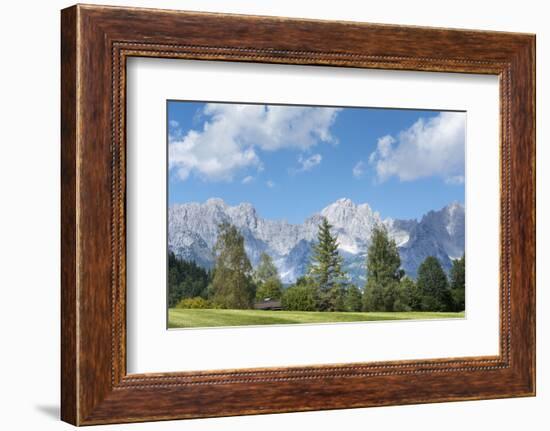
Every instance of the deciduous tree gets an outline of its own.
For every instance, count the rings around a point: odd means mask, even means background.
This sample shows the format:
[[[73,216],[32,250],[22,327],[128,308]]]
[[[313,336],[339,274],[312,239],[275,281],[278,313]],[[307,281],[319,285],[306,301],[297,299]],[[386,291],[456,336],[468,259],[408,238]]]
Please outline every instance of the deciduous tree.
[[[256,294],[256,300],[260,301],[264,300],[268,298],[273,299],[280,299],[282,294],[283,287],[281,281],[276,277],[271,277],[264,282],[257,285]]]
[[[354,285],[350,285],[346,291],[344,303],[344,307],[346,311],[356,312],[360,312],[362,309],[362,293],[358,287]]]
[[[282,295],[282,305],[283,309],[293,311],[318,311],[317,294],[317,290],[310,282],[310,280],[305,277],[301,277],[295,284],[285,289]]]
[[[213,279],[211,285],[211,295],[213,303],[221,308],[238,309],[244,309],[252,307],[255,294],[255,287],[252,278],[252,267],[245,250],[244,245],[244,239],[236,227],[227,223],[221,223],[218,228],[218,237],[214,248],[215,258],[215,267],[213,273]]]
[[[394,240],[390,239],[384,226],[380,225],[373,228],[371,239],[371,243],[368,249],[366,262],[367,274],[367,281],[364,292],[364,311],[393,311],[393,307],[398,293],[398,285],[399,281],[403,275],[403,271],[400,268],[401,262],[397,246]]]
[[[254,273],[254,281],[257,287],[256,294],[256,299],[260,301],[267,298],[276,299],[280,299],[283,287],[276,267],[274,264],[272,259],[267,253],[263,252],[260,257],[260,261]]]

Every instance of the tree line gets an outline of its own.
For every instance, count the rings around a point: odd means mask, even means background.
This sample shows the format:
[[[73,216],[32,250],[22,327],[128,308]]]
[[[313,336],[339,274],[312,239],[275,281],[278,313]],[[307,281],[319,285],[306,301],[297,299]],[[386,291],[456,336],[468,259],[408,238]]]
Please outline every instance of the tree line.
[[[390,239],[384,225],[375,226],[365,261],[366,283],[362,286],[353,285],[343,268],[343,257],[339,254],[337,240],[331,231],[332,226],[324,218],[319,226],[317,238],[306,274],[297,279],[295,283],[285,288],[282,283],[276,267],[269,255],[262,252],[258,266],[253,268],[244,248],[244,238],[235,226],[224,222],[218,227],[218,237],[214,248],[215,262],[213,270],[206,270],[191,262],[179,260],[173,253],[169,253],[169,291],[168,302],[170,307],[243,309],[252,308],[255,302],[260,302],[268,298],[281,301],[282,308],[287,310],[306,311],[460,311],[465,310],[465,257],[454,260],[448,277],[436,256],[428,256],[418,267],[416,281],[405,275],[395,241]]]

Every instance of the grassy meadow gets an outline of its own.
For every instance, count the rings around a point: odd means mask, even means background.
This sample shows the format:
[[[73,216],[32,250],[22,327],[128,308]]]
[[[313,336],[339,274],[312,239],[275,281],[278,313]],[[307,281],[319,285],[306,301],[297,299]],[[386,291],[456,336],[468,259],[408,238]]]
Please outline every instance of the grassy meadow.
[[[395,320],[409,320],[463,318],[465,312],[327,312],[305,311],[273,311],[263,310],[199,309],[192,309],[170,308],[168,312],[168,328],[189,328],[230,326],[300,324],[330,323]]]

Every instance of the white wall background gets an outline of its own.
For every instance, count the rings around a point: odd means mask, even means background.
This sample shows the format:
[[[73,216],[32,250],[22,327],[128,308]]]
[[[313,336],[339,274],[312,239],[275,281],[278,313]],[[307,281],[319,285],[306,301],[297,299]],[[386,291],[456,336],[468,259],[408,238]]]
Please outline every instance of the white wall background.
[[[58,422],[59,398],[59,140],[59,10],[71,4],[66,1],[50,0],[46,1],[4,2],[0,16],[2,59],[0,67],[0,200],[0,285],[3,295],[0,300],[1,345],[0,362],[0,428],[10,430],[28,429],[53,430],[70,429],[69,425]],[[538,397],[532,398],[272,415],[98,427],[94,429],[176,430],[237,430],[314,429],[318,430],[349,429],[465,430],[484,429],[514,430],[519,429],[546,430],[550,421],[550,365],[549,320],[550,298],[543,289],[550,281],[550,270],[543,264],[550,259],[550,230],[544,220],[550,218],[550,171],[544,169],[550,162],[550,151],[545,144],[549,140],[550,94],[550,30],[545,2],[535,0],[495,1],[463,0],[459,2],[398,0],[382,2],[287,0],[158,0],[102,1],[111,4],[181,9],[434,26],[528,32],[537,33],[537,76],[538,206],[538,307]]]

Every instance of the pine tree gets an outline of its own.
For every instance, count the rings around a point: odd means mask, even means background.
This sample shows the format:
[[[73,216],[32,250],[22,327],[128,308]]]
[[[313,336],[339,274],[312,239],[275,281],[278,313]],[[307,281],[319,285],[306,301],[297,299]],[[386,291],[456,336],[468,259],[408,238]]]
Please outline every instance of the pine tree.
[[[244,239],[235,226],[223,222],[218,228],[218,236],[216,244],[214,248],[215,258],[215,265],[211,287],[211,295],[214,304],[222,308],[242,309],[251,308],[255,295],[255,287],[252,280],[252,267],[244,248]]]
[[[450,272],[450,284],[451,292],[453,300],[454,311],[461,311],[465,310],[465,254],[459,259],[453,260],[452,266]]]
[[[343,258],[339,255],[336,237],[332,236],[331,231],[332,226],[328,222],[326,218],[323,218],[318,230],[317,243],[313,248],[313,254],[311,263],[309,269],[309,276],[318,290],[318,302],[320,311],[334,311],[343,307],[343,297],[346,279],[341,267]]]
[[[168,307],[173,307],[183,298],[183,294],[180,283],[178,270],[175,266],[170,266],[168,272]]]
[[[206,299],[207,295],[207,289],[210,279],[210,275],[208,271],[198,266],[195,262],[191,261],[182,260],[176,257],[174,253],[170,252],[168,256],[168,307],[174,307],[181,299],[188,298],[201,297]]]
[[[398,282],[403,277],[403,272],[400,268],[401,263],[399,253],[395,241],[389,238],[386,229],[380,225],[373,229],[371,237],[371,243],[368,249],[366,262],[367,272],[367,281],[364,291],[364,311],[393,311],[394,304],[398,293]]]
[[[450,292],[446,275],[438,259],[433,256],[428,256],[418,268],[417,277],[417,284],[422,296],[421,307],[422,311],[452,311],[453,307],[451,292]]]

